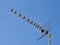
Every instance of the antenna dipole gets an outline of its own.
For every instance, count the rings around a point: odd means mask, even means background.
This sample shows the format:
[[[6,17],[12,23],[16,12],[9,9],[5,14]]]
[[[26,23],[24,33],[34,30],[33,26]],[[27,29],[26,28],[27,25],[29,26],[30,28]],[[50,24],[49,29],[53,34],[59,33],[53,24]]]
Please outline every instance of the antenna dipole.
[[[48,34],[48,45],[51,45],[51,34]]]

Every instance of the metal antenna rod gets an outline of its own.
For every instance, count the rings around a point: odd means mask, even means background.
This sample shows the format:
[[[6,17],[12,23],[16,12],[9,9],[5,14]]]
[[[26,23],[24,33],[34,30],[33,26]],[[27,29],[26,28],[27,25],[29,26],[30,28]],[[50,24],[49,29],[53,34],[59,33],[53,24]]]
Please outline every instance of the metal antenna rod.
[[[48,34],[48,45],[51,45],[51,34]]]

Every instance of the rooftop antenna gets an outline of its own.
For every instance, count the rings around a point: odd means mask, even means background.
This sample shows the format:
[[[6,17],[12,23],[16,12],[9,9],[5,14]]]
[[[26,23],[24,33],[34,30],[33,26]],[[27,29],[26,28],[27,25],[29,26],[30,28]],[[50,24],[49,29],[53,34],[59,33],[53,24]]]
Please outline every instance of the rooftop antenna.
[[[27,17],[22,15],[22,13],[18,13],[17,10],[16,10],[12,8],[10,11],[11,12],[16,15],[20,18],[27,22],[34,27],[39,30],[42,34],[43,35],[39,38],[37,39],[39,40],[44,37],[44,36],[48,34],[48,45],[51,45],[51,35],[48,33],[51,32],[47,29],[44,29],[43,26],[40,25],[31,20],[29,19],[31,18],[27,18]]]

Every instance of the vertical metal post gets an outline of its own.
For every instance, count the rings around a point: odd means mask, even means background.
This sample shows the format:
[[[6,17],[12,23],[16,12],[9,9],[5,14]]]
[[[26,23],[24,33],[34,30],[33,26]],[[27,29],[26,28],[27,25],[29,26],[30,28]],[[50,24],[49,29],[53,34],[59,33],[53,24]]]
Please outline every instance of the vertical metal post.
[[[51,34],[48,34],[48,45],[51,45]]]

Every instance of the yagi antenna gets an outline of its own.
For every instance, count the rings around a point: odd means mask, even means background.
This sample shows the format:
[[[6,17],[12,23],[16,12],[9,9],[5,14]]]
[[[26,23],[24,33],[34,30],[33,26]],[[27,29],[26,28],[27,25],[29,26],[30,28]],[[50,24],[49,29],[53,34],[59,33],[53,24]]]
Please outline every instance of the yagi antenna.
[[[31,18],[27,18],[27,17],[22,15],[22,13],[18,13],[17,10],[12,9],[9,11],[16,15],[20,18],[27,22],[31,25],[37,29],[43,34],[38,40],[39,40],[49,33],[50,32],[46,29],[45,29],[40,25],[31,20],[29,19]]]

